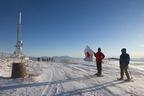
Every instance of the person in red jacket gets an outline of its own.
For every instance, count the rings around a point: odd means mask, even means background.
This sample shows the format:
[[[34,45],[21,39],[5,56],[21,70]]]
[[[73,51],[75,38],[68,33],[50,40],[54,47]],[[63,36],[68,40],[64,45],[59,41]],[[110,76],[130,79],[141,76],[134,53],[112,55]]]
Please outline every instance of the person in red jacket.
[[[94,56],[96,57],[97,71],[99,71],[95,74],[98,76],[101,76],[102,74],[102,61],[105,57],[105,55],[101,52],[101,48],[98,48],[98,52],[94,53]]]

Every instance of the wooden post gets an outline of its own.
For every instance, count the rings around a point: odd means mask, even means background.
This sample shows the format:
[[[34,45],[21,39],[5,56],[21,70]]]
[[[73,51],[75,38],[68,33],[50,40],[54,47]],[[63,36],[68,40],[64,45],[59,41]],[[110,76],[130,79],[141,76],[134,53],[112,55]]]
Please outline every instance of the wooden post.
[[[15,78],[13,79],[18,78],[23,78],[27,75],[26,72],[26,68],[24,63],[13,63],[12,66],[12,71],[11,78]]]

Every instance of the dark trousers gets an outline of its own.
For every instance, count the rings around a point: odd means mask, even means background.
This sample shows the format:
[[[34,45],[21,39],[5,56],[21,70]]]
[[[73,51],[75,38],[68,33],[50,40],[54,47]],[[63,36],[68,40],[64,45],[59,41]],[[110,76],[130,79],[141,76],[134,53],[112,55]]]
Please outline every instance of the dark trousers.
[[[127,79],[131,79],[130,78],[128,71],[128,65],[120,65],[120,74],[122,79],[124,76],[124,72],[126,75]]]
[[[98,75],[101,75],[102,71],[102,63],[101,62],[97,62],[97,71]]]

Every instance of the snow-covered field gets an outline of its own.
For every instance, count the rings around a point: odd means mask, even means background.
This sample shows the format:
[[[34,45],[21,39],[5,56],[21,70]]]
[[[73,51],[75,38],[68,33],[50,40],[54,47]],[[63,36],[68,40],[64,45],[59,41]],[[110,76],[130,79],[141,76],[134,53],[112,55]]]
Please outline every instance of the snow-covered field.
[[[64,63],[60,62],[44,62],[28,61],[26,62],[27,66],[27,71],[29,74],[33,74],[33,76],[29,76],[23,79],[10,79],[11,73],[11,64],[14,60],[10,58],[0,58],[0,96],[144,96],[144,62],[133,62],[130,64],[130,68],[131,74],[134,79],[134,82],[129,82],[119,81],[115,80],[119,77],[119,66],[118,61],[106,60],[104,61],[103,66],[103,77],[97,77],[92,74],[96,74],[96,67],[94,62],[85,62],[81,60],[76,61],[76,59],[73,63],[71,59],[69,63],[68,61]]]

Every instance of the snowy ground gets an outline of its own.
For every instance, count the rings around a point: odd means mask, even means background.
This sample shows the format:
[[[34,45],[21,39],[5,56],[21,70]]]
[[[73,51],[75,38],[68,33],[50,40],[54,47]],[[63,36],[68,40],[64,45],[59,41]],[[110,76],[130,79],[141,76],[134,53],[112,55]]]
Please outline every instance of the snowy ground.
[[[134,78],[134,82],[129,82],[119,81],[115,80],[119,77],[119,68],[118,61],[107,61],[109,60],[104,61],[103,66],[103,77],[97,77],[92,74],[96,74],[96,67],[94,62],[85,62],[83,61],[62,63],[50,62],[44,62],[28,61],[27,64],[27,69],[28,73],[32,74],[35,76],[30,76],[24,79],[12,79],[8,78],[11,74],[11,63],[14,61],[11,59],[0,58],[0,96],[144,96],[144,63],[142,62],[132,62],[130,66],[130,70],[133,77]]]

